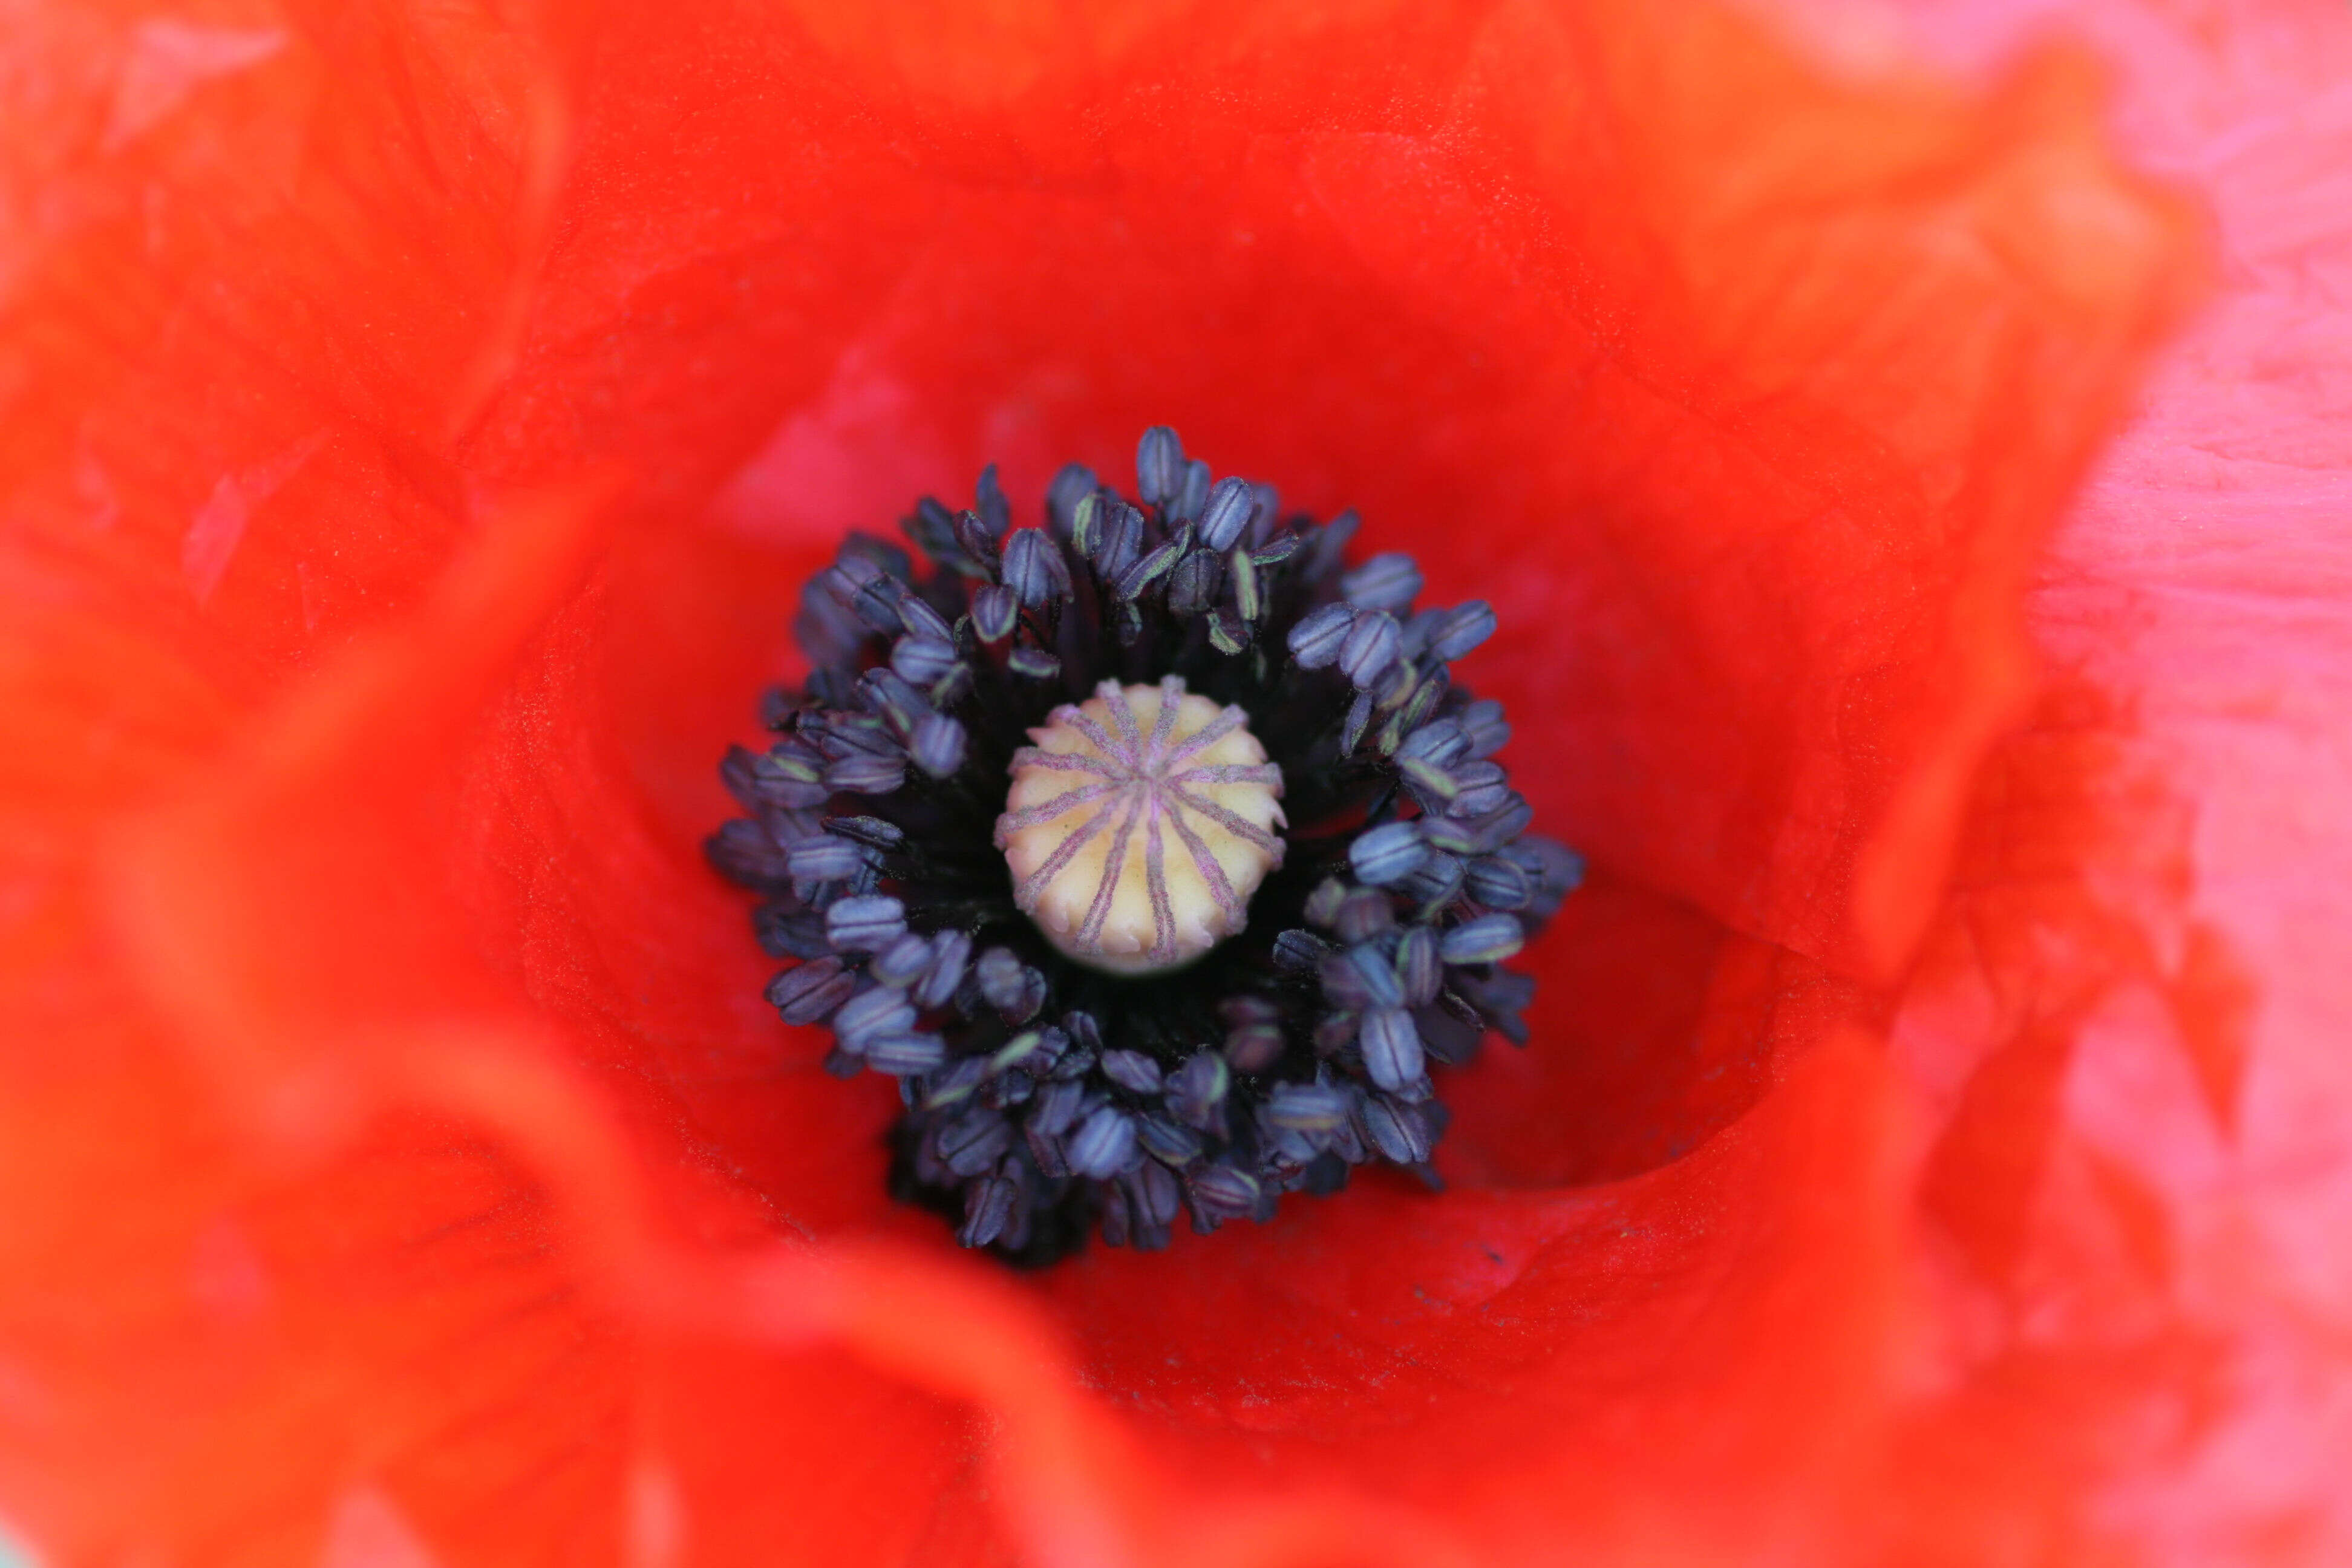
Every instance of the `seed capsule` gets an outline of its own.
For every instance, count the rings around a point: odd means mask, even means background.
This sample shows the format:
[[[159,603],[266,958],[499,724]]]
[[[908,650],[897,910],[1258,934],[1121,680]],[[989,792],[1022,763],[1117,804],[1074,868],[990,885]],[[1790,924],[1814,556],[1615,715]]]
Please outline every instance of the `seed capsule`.
[[[1185,693],[1182,679],[1171,675],[1155,687],[1104,682],[1086,704],[1058,708],[1013,758],[1012,789],[994,837],[1015,878],[1015,901],[1063,952],[1097,969],[1129,974],[1161,972],[1190,962],[1243,927],[1249,898],[1282,857],[1281,773],[1246,727],[1246,714]]]

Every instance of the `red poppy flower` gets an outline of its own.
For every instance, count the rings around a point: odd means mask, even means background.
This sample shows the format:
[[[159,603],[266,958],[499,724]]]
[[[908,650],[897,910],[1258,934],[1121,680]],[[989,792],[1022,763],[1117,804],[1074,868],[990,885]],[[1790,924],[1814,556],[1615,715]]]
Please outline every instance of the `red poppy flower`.
[[[2063,48],[1958,89],[1819,47],[1855,34],[1681,5],[757,7],[29,6],[2,45],[1,802],[0,1519],[52,1563],[998,1563],[2322,1560],[2351,1534],[2326,1467],[2345,1438],[2342,990],[2330,960],[2342,648],[2328,501],[2343,500],[2342,223],[2322,196],[2352,147],[2340,15],[2092,13],[2138,157],[2213,194],[2223,292],[2048,559],[2042,538],[2204,271],[2197,209],[2107,150],[2097,74]],[[1111,469],[1140,426],[1167,419],[1196,447],[1421,552],[1438,592],[1494,598],[1506,628],[1468,672],[1522,715],[1510,757],[1546,826],[1589,852],[1596,873],[1537,949],[1536,1043],[1462,1077],[1442,1196],[1379,1183],[1147,1257],[1105,1252],[1015,1278],[882,1194],[887,1090],[824,1076],[822,1037],[776,1025],[740,906],[697,850],[725,805],[710,765],[785,654],[792,595],[837,537],[997,461],[1024,507],[1065,458]],[[1920,7],[1912,44],[1958,65],[2013,26]]]

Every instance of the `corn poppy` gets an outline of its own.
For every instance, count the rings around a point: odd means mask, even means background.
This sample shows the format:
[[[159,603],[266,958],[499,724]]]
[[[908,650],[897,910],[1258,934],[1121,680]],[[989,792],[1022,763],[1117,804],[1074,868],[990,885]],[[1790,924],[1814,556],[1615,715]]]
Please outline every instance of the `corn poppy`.
[[[2326,20],[2222,19],[2210,35],[2102,13],[2139,158],[2218,192],[2226,293],[2049,557],[2048,531],[2206,275],[2200,208],[2109,148],[2099,73],[2058,47],[1962,85],[1831,58],[1788,26],[1698,5],[756,7],[688,0],[656,7],[32,7],[5,50],[5,756],[6,1049],[0,1052],[0,1521],[53,1563],[1217,1563],[2095,1559],[2132,1549],[2326,1550],[2331,1143],[2314,1033],[2330,991],[2295,922],[2326,824],[2270,819],[2257,764],[2326,765],[2319,720],[2273,722],[2254,644],[2327,669],[2327,634],[2261,595],[2326,573],[2322,476],[2342,455],[2309,348],[2328,239],[2289,216],[2330,165],[2263,117],[2290,101],[2338,149]],[[888,1085],[827,1076],[823,1033],[782,1026],[761,994],[772,972],[699,846],[729,808],[712,764],[793,659],[792,610],[841,540],[998,463],[1004,493],[1034,513],[1065,460],[1112,474],[1159,422],[1318,514],[1359,507],[1368,550],[1411,550],[1441,596],[1492,601],[1499,631],[1464,668],[1515,713],[1511,776],[1592,875],[1522,961],[1541,978],[1528,1044],[1459,1075],[1436,1193],[1385,1177],[1150,1255],[1103,1248],[1014,1276],[887,1194]],[[2183,486],[2221,493],[2218,562],[2158,542]],[[1962,58],[1982,29],[1922,9],[1918,47]]]

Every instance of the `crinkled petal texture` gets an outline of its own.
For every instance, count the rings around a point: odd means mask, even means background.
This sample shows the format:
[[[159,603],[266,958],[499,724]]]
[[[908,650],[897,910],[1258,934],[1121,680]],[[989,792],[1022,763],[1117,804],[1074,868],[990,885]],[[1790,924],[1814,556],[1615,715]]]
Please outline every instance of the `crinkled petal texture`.
[[[2147,1334],[2103,1359],[2094,1296],[2019,1329],[2021,1258],[2061,1293],[2084,1187],[2163,1215],[2127,1163],[2070,1142],[2035,1165],[2075,1037],[2104,1019],[2074,950],[1992,903],[2010,856],[2070,889],[2094,873],[2087,763],[2007,745],[2001,790],[1969,813],[1979,766],[2031,699],[2022,598],[2043,531],[2198,276],[2197,221],[2104,151],[2094,85],[2062,54],[1967,90],[1810,65],[1756,22],[1687,4],[958,5],[267,6],[30,5],[0,46],[0,1516],[56,1563],[1072,1564],[1914,1560],[1994,1544],[2017,1562],[2142,1540],[2116,1510],[2200,1341],[2138,1296]],[[1165,419],[1212,460],[1421,552],[1437,594],[1492,596],[1507,629],[1465,672],[1515,711],[1514,776],[1599,870],[1539,947],[1535,1044],[1465,1075],[1442,1196],[1378,1182],[1258,1226],[1012,1278],[881,1195],[887,1089],[824,1078],[821,1042],[774,1021],[740,903],[700,866],[697,840],[725,810],[711,763],[776,672],[795,585],[837,539],[998,460],[1024,505],[1067,457],[1118,472],[1137,429]],[[2206,1017],[2247,1012],[2220,931],[2189,942]],[[2042,966],[2028,1027],[1971,976],[1994,950]],[[1938,905],[1957,852],[1982,899]],[[1889,984],[1916,961],[1933,984],[1897,1009]]]
[[[1893,1024],[1894,1059],[1918,1090],[1928,1138],[1919,1194],[1943,1331],[1939,1375],[1967,1391],[1911,1432],[1949,1485],[2036,1461],[2042,1473],[1945,1538],[1949,1561],[1983,1562],[2021,1533],[2159,1563],[2332,1563],[2352,1558],[2352,1515],[2338,1483],[2352,1433],[2352,1080],[2343,1043],[2352,1021],[2347,960],[2352,649],[2342,608],[2352,580],[2344,521],[2352,503],[2352,221],[2344,173],[2352,162],[2352,16],[2334,6],[2252,5],[2215,13],[2124,6],[2057,9],[2113,63],[2126,134],[2140,159],[2199,182],[2216,209],[2224,288],[2151,386],[2147,409],[2099,466],[2031,594],[2031,621],[2053,676],[2026,731],[1997,752],[1965,835],[1957,880]],[[1911,6],[1919,41],[1963,59],[2049,24],[2051,6]],[[2050,1444],[2051,1412],[2065,1411],[2068,1441]]]

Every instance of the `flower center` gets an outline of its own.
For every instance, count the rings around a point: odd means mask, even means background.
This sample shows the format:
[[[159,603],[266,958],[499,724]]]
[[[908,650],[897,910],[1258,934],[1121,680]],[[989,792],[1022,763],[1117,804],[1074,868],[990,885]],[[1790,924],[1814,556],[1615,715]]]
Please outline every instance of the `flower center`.
[[[1088,701],[1056,708],[1013,758],[1011,788],[993,836],[1013,873],[1015,902],[1063,953],[1091,967],[1119,974],[1157,973],[1191,963],[1244,927],[1249,898],[1283,857],[1282,773],[1247,728],[1247,713],[1186,692],[1183,679],[1171,674],[1155,687],[1104,681]]]
[[[1489,1030],[1523,1042],[1532,978],[1502,968],[1580,879],[1573,852],[1527,832],[1532,810],[1494,756],[1510,736],[1498,702],[1475,700],[1452,669],[1496,629],[1486,602],[1416,607],[1423,576],[1408,554],[1347,559],[1357,520],[1284,513],[1272,486],[1212,472],[1161,426],[1141,438],[1132,501],[1075,464],[1051,481],[1040,526],[1019,528],[992,467],[961,512],[926,497],[901,524],[916,552],[857,532],[802,594],[794,629],[813,666],[803,686],[763,696],[769,750],[731,749],[720,774],[745,811],[708,843],[714,866],[761,895],[753,929],[767,952],[796,961],[766,991],[784,1023],[829,1025],[828,1073],[894,1078],[904,1109],[892,1134],[891,1191],[953,1219],[959,1241],[1024,1264],[1052,1262],[1097,1233],[1110,1245],[1160,1248],[1182,1214],[1203,1235],[1235,1218],[1270,1218],[1283,1193],[1336,1193],[1356,1166],[1384,1162],[1436,1181],[1429,1162],[1447,1119],[1432,1072],[1468,1062]]]

